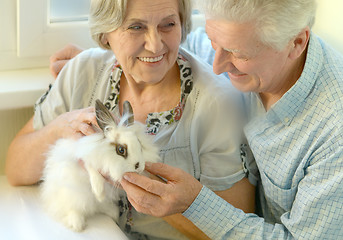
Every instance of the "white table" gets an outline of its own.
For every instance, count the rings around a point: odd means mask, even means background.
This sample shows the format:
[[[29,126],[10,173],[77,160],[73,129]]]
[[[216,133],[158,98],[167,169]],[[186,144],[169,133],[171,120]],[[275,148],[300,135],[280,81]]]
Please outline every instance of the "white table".
[[[14,187],[10,186],[5,176],[0,176],[0,239],[4,240],[81,240],[88,239],[105,240],[109,239],[114,240],[127,240],[125,235],[111,218],[105,215],[100,214],[88,219],[87,226],[83,232],[79,233],[73,231],[56,221],[43,211],[38,195],[38,187],[36,186]]]

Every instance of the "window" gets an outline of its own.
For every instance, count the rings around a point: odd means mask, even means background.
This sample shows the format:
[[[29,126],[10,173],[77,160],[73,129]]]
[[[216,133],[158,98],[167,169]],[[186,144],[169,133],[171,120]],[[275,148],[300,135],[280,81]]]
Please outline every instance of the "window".
[[[57,23],[65,22],[82,21],[87,21],[88,17],[89,7],[90,9],[90,1],[88,0],[49,0],[50,4],[48,11],[50,12],[50,15],[49,20],[50,24]]]
[[[17,0],[17,51],[18,57],[26,57],[49,56],[58,49],[61,48],[70,42],[76,43],[87,48],[94,45],[89,34],[87,20],[87,16],[89,5],[89,0]]]
[[[195,9],[194,11],[193,9],[192,18],[192,30],[194,30],[199,27],[204,27],[205,25],[205,16],[199,12],[199,11]]]

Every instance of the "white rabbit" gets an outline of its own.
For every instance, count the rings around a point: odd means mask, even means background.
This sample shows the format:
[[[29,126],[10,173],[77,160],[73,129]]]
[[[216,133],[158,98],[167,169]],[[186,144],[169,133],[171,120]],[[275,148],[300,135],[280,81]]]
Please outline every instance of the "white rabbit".
[[[43,174],[40,192],[42,201],[44,206],[49,213],[67,226],[75,231],[82,231],[86,225],[86,218],[96,213],[103,213],[109,215],[117,222],[119,217],[119,213],[117,189],[106,181],[99,171],[115,183],[119,184],[122,177],[125,172],[132,172],[143,173],[146,161],[155,162],[159,161],[158,149],[152,142],[149,136],[144,133],[145,129],[144,125],[135,121],[134,123],[131,105],[127,102],[124,103],[123,117],[117,126],[112,115],[98,99],[96,102],[96,115],[98,124],[103,131],[92,135],[83,137],[78,140],[68,139],[59,139],[48,153]],[[79,159],[84,162],[84,170],[79,163]]]

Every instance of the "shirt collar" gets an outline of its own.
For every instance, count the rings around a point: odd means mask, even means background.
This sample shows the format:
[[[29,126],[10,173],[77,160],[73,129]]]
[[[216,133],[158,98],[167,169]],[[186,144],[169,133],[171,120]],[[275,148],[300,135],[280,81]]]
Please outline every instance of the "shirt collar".
[[[285,125],[290,125],[293,119],[301,108],[302,104],[310,94],[315,84],[324,59],[323,55],[323,51],[320,43],[318,39],[315,34],[311,33],[307,53],[306,59],[303,71],[300,77],[296,83],[285,93],[279,101],[274,104],[267,114],[267,118],[275,118],[274,116],[278,117],[281,122]]]

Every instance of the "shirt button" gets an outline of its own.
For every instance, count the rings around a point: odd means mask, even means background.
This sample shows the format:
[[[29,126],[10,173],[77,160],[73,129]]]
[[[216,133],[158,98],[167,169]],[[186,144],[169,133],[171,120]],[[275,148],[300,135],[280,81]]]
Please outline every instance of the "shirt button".
[[[285,117],[287,118],[284,118],[284,122],[287,123],[289,122],[289,118]]]

